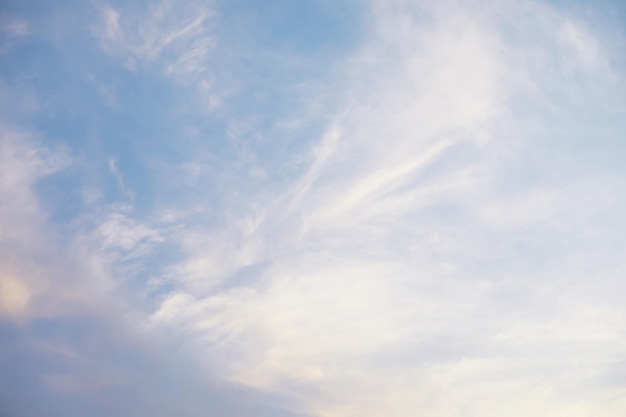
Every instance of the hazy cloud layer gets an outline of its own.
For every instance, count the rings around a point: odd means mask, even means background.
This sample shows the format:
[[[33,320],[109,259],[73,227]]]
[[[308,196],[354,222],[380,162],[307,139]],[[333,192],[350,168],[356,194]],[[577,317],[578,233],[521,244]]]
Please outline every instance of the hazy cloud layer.
[[[62,16],[8,6],[0,25],[4,37],[0,87],[11,96],[37,92],[28,105],[7,108],[0,131],[0,324],[1,360],[10,372],[0,379],[0,404],[6,402],[8,415],[108,415],[305,415],[325,417],[414,416],[621,416],[626,409],[624,284],[626,236],[623,154],[624,101],[623,20],[619,4],[591,6],[509,1],[434,2],[381,0],[339,7],[323,2],[271,2],[262,11],[247,3],[204,2],[100,3],[80,7]],[[305,15],[336,38],[306,29]],[[88,15],[80,29],[67,29],[69,20]],[[45,71],[38,57],[48,54]]]

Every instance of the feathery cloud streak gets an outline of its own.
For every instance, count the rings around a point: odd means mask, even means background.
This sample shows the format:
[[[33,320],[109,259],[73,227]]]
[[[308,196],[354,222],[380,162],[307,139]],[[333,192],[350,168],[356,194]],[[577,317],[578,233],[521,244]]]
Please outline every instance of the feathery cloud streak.
[[[182,286],[164,301],[153,320],[183,329],[181,338],[197,340],[197,353],[231,380],[300,397],[304,410],[322,416],[405,415],[460,415],[465,412],[483,415],[546,413],[550,416],[591,412],[614,416],[622,407],[619,383],[599,389],[598,380],[607,379],[622,360],[619,305],[585,297],[591,286],[599,285],[606,296],[619,278],[619,240],[606,246],[601,236],[625,225],[619,218],[621,175],[599,169],[583,169],[580,160],[592,142],[583,142],[556,152],[549,136],[563,134],[557,118],[572,120],[593,109],[576,102],[593,94],[610,94],[608,58],[586,26],[551,7],[532,3],[465,6],[456,4],[428,7],[408,2],[378,2],[372,12],[372,37],[350,61],[349,103],[313,150],[310,170],[283,194],[241,220],[234,230],[195,235],[188,248],[192,258],[179,269]],[[603,254],[585,254],[588,245],[603,245]],[[595,270],[592,277],[576,269]],[[587,329],[585,336],[569,329]]]
[[[10,346],[38,346],[19,358],[38,357],[46,366],[12,373],[38,381],[37,396],[58,399],[57,415],[106,403],[107,413],[198,414],[213,400],[216,415],[409,416],[590,415],[617,416],[625,410],[622,364],[624,360],[623,258],[625,222],[622,217],[624,172],[620,162],[624,79],[618,58],[623,34],[604,8],[578,9],[538,2],[430,2],[381,0],[347,10],[320,2],[307,2],[307,15],[329,26],[340,39],[348,30],[341,13],[352,13],[354,41],[328,42],[285,24],[268,29],[254,21],[251,5],[228,6],[219,2],[98,4],[83,32],[92,36],[77,53],[66,51],[51,73],[63,73],[66,63],[80,63],[74,92],[62,101],[40,88],[40,105],[11,115],[26,134],[2,128],[2,194],[14,196],[2,206],[1,316]],[[277,2],[268,5],[263,18],[297,21],[304,9]],[[186,395],[185,406],[172,395],[161,396],[161,411],[144,399],[169,390],[170,376]],[[25,87],[3,66],[4,83],[20,93]],[[142,395],[113,404],[114,393],[128,389]],[[291,38],[304,53],[271,40]],[[83,339],[70,329],[98,328]],[[21,47],[16,43],[6,55],[26,68],[13,54]],[[68,329],[50,337],[46,327]],[[13,401],[11,410],[26,410],[23,402]],[[97,367],[88,357],[100,358],[107,368]],[[64,172],[82,173],[71,181]],[[136,352],[151,352],[141,361]],[[61,193],[74,203],[61,203]]]

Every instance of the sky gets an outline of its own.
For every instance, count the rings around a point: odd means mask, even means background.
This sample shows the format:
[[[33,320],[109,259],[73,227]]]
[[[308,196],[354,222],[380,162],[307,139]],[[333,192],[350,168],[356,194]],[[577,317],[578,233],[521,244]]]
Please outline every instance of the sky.
[[[0,6],[0,417],[166,416],[207,417],[620,417],[626,414],[626,6],[622,1],[512,0],[156,0],[152,1],[4,0]]]

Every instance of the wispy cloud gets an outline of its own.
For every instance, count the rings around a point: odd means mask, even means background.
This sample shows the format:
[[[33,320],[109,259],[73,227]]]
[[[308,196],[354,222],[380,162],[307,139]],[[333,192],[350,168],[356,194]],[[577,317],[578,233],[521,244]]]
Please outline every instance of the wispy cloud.
[[[540,114],[555,105],[571,119],[579,112],[568,96],[552,97],[542,91],[568,91],[571,72],[611,94],[595,62],[606,60],[591,33],[572,26],[567,15],[555,8],[506,2],[476,8],[455,4],[425,7],[409,2],[376,2],[371,40],[348,64],[354,79],[345,92],[351,105],[338,115],[311,153],[309,170],[271,203],[259,206],[250,195],[250,214],[230,221],[229,227],[186,233],[188,260],[177,269],[179,288],[164,300],[152,319],[183,340],[194,340],[198,356],[224,376],[241,383],[294,396],[307,411],[319,416],[438,415],[525,415],[538,412],[557,415],[590,412],[611,416],[624,404],[618,398],[619,384],[598,390],[597,379],[609,378],[610,369],[624,357],[612,348],[623,338],[610,330],[624,319],[616,307],[581,295],[600,274],[607,289],[615,285],[618,256],[614,246],[602,240],[625,226],[618,216],[621,199],[614,196],[623,180],[608,173],[593,173],[559,159],[545,135],[561,131],[558,123]],[[589,339],[570,333],[568,329],[589,327],[599,323]],[[603,246],[605,255],[584,253],[590,242]],[[611,352],[601,359],[588,353],[602,346]],[[598,268],[592,275],[571,272],[577,268]],[[516,20],[515,31],[506,34],[500,28]],[[585,146],[568,150],[572,158],[585,152]],[[577,55],[560,54],[565,41]],[[530,103],[537,113],[513,111]],[[544,66],[557,69],[542,75]]]
[[[4,196],[0,209],[0,245],[2,249],[0,257],[0,285],[2,289],[0,299],[0,310],[5,319],[22,319],[29,316],[39,306],[34,297],[48,291],[49,281],[41,265],[33,265],[30,258],[42,256],[46,257],[50,248],[42,237],[41,232],[46,225],[45,214],[41,211],[34,187],[36,181],[64,167],[68,160],[61,154],[42,147],[31,146],[30,133],[3,125],[0,129],[0,194]]]
[[[559,33],[559,37],[566,47],[570,48],[586,66],[593,67],[606,67],[605,57],[598,42],[594,38],[582,25],[569,21],[563,23]]]
[[[46,414],[53,417],[84,412],[97,416],[138,413],[159,416],[185,411],[189,416],[199,416],[209,412],[215,415],[247,414],[260,412],[273,416],[290,415],[260,393],[216,383],[209,375],[194,370],[185,356],[165,352],[163,339],[144,325],[145,313],[128,302],[129,298],[141,300],[144,283],[139,294],[124,291],[133,272],[126,265],[148,255],[156,244],[164,241],[157,229],[134,218],[129,207],[113,206],[103,213],[99,209],[85,219],[76,219],[78,230],[63,242],[37,190],[38,183],[68,168],[73,162],[64,150],[47,147],[38,136],[28,130],[1,126],[0,131],[0,223],[0,365],[3,370],[0,380],[0,400],[3,412],[9,415]]]
[[[339,52],[304,58],[276,38],[298,41],[304,52],[317,35],[277,18],[291,2],[264,5],[262,13],[246,2],[164,1],[95,3],[97,24],[83,16],[94,14],[93,3],[58,17],[1,23],[7,39],[27,39],[35,29],[60,40],[51,43],[38,34],[36,52],[5,55],[15,61],[0,68],[1,108],[15,121],[0,126],[0,363],[0,404],[15,414],[52,415],[238,415],[346,417],[402,416],[620,416],[625,408],[623,306],[626,235],[622,133],[624,129],[623,70],[614,66],[618,50],[605,37],[618,29],[598,26],[583,10],[543,2],[376,0],[349,16],[361,38]],[[327,2],[301,2],[307,17],[331,11]],[[14,100],[33,90],[51,100],[40,107]],[[220,111],[207,115],[220,102],[216,90],[239,87]],[[76,80],[77,67],[86,78],[67,91],[62,80]],[[58,28],[78,16],[88,27]],[[16,375],[30,390],[13,383]]]
[[[160,1],[145,9],[129,7],[117,9],[111,6],[101,7],[102,25],[94,29],[95,34],[99,37],[105,50],[117,57],[123,58],[128,69],[134,71],[154,66],[165,74],[180,77],[196,77],[209,75],[210,54],[215,42],[211,29],[211,23],[214,16],[213,7],[204,3],[186,3],[182,5],[169,1]]]
[[[0,15],[0,56],[7,54],[12,49],[21,41],[22,41],[28,37],[30,33],[29,25],[27,21],[22,19],[12,18],[4,14]]]
[[[111,173],[115,178],[118,186],[121,191],[131,200],[135,197],[135,193],[129,188],[127,186],[124,181],[124,177],[117,165],[117,161],[114,159],[109,159],[108,163],[109,169]]]

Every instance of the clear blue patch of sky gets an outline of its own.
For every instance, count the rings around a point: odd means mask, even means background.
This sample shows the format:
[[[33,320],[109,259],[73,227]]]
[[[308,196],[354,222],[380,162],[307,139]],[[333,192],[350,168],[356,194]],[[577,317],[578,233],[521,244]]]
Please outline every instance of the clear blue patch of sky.
[[[336,53],[358,44],[363,29],[362,10],[365,5],[361,2],[351,1],[333,2],[322,0],[271,0],[260,2],[250,0],[218,1],[219,18],[223,19],[218,34],[224,36],[230,41],[233,36],[245,38],[247,42],[266,48],[288,51],[296,55],[320,54],[325,55]]]

